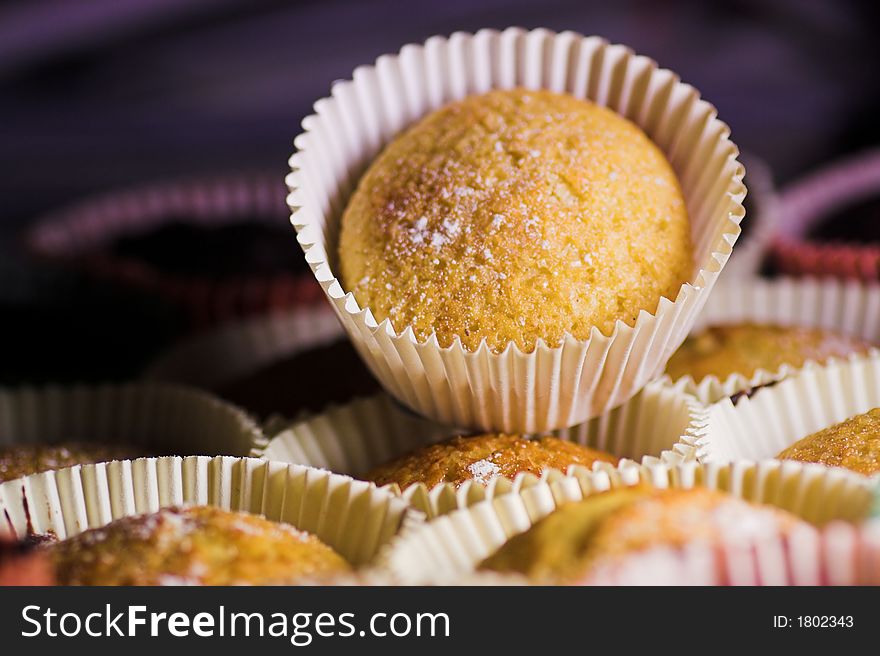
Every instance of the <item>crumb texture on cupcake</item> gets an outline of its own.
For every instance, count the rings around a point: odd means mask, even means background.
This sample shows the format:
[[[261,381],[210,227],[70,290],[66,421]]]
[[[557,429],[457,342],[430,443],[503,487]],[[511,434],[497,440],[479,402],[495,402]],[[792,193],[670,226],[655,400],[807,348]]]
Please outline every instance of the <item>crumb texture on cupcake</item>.
[[[0,448],[0,482],[11,480],[21,477],[76,465],[90,464],[115,460],[138,458],[153,455],[134,445],[76,442],[66,442],[55,444],[19,444]]]
[[[834,467],[843,467],[864,475],[872,475],[880,472],[880,408],[875,408],[866,413],[852,417],[842,422],[814,433],[798,441],[778,454],[778,459],[817,463]]]
[[[379,485],[396,483],[402,490],[420,482],[430,488],[443,484],[450,484],[457,487],[469,481],[485,484],[495,477],[513,478],[520,473],[539,475],[546,469],[557,469],[563,471],[575,464],[590,467],[596,462],[618,463],[618,457],[571,442],[550,436],[531,439],[519,435],[494,433],[467,437],[458,436],[443,442],[423,447],[380,466],[368,472],[365,478]]]
[[[716,543],[722,540],[747,540],[770,534],[785,533],[804,523],[793,515],[772,507],[754,505],[726,494],[704,488],[656,490],[644,485],[594,494],[581,501],[566,503],[525,532],[515,536],[480,564],[481,569],[521,572],[533,580],[554,583],[570,582],[585,574],[589,569],[655,547],[680,547],[693,542]]]
[[[710,375],[723,380],[734,374],[740,374],[748,378],[759,370],[774,372],[784,365],[799,367],[809,361],[824,362],[833,357],[845,357],[852,354],[867,352],[873,345],[861,339],[822,329],[745,322],[741,323],[710,326],[689,337],[668,362],[666,372],[675,380],[689,375],[697,382]]]
[[[89,530],[48,547],[61,585],[194,585],[287,584],[302,578],[348,572],[351,566],[334,551],[315,537],[286,524],[273,522],[249,513],[227,511],[211,506],[165,508],[155,513],[122,518],[104,527]]]
[[[593,327],[609,335],[618,319],[632,326],[641,310],[654,313],[661,297],[675,298],[681,285],[693,274],[693,253],[688,216],[678,180],[663,154],[637,126],[611,111],[584,100],[553,92],[513,89],[469,97],[430,114],[390,143],[364,174],[342,217],[339,258],[343,286],[380,321],[389,318],[396,331],[411,326],[420,342],[434,333],[443,347],[459,338],[466,349],[475,350],[483,340],[497,353],[511,342],[530,353],[540,340],[557,347],[566,332],[581,340],[588,338]]]

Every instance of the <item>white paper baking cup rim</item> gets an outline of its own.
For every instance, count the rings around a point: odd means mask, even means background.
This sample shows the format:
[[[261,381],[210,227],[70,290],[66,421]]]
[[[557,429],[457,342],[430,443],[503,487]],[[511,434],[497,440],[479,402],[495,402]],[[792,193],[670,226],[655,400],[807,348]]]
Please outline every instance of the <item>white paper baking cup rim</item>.
[[[703,309],[692,331],[696,333],[707,325],[752,322],[825,329],[876,343],[880,342],[880,284],[830,278],[799,278],[785,277],[770,279],[755,277],[746,277],[742,279],[727,279],[719,282]],[[788,378],[804,369],[821,365],[813,360],[799,367],[784,365],[775,371],[760,368],[750,376],[735,373],[722,380],[715,376],[707,376],[698,382],[688,375],[674,382],[704,403],[711,404],[733,395]],[[829,358],[828,363],[844,360],[848,358]]]
[[[378,553],[380,547],[405,526],[411,527],[424,520],[422,516],[386,490],[351,478],[312,468],[249,458],[222,456],[166,456],[76,466],[29,476],[0,484],[0,529],[21,537],[31,531],[38,534],[52,532],[61,540],[89,529],[103,526],[122,517],[155,512],[164,507],[179,505],[213,505],[229,510],[251,512],[275,521],[284,521],[315,535],[356,566],[370,563]]]
[[[246,456],[263,435],[260,426],[243,410],[204,391],[180,385],[153,383],[97,384],[93,385],[53,385],[0,388],[0,446],[12,446],[20,444],[46,444],[75,441],[98,442],[115,445],[159,449],[166,453],[178,449],[180,454],[201,453]]]
[[[309,465],[356,477],[377,466],[421,446],[461,434],[459,430],[418,417],[398,407],[388,395],[380,394],[327,408],[322,413],[289,423],[273,435],[267,435],[256,444],[250,455],[277,461]],[[665,451],[676,449],[682,442],[699,440],[707,429],[706,408],[678,387],[653,382],[630,400],[601,417],[571,428],[554,431],[553,435],[623,458],[619,466],[629,466],[646,456],[662,459]],[[395,485],[390,487],[430,518],[506,493],[517,492],[526,482],[547,478],[549,471],[539,477],[525,473],[512,479],[496,476],[485,482],[469,481],[457,488],[450,484],[442,484],[429,488],[423,484],[414,485],[402,491]],[[596,463],[594,469],[613,467],[607,463]],[[575,466],[568,469],[569,473],[584,468]]]
[[[626,401],[658,373],[684,338],[730,254],[743,216],[743,171],[726,125],[716,118],[716,109],[669,71],[621,46],[570,32],[503,30],[431,38],[423,45],[406,45],[399,54],[380,57],[374,66],[358,67],[352,80],[335,84],[331,96],[315,103],[316,113],[304,119],[287,179],[292,220],[309,264],[361,356],[386,390],[409,407],[442,423],[491,430],[537,432],[578,424]],[[567,91],[609,107],[637,122],[666,153],[681,181],[691,220],[697,260],[693,278],[681,287],[675,300],[661,298],[654,314],[642,311],[633,327],[619,321],[610,337],[594,329],[589,339],[580,341],[569,335],[554,349],[540,341],[532,353],[523,353],[511,343],[502,354],[493,354],[484,342],[475,352],[466,351],[458,339],[443,349],[434,336],[420,343],[409,326],[397,332],[387,319],[378,324],[368,308],[361,308],[353,295],[344,290],[331,265],[336,238],[327,234],[335,230],[345,201],[364,166],[395,133],[431,109],[467,94],[516,86]]]
[[[476,569],[477,565],[513,536],[523,532],[565,502],[581,500],[590,494],[642,482],[660,488],[687,488],[699,486],[722,490],[749,501],[774,505],[792,512],[813,523],[825,523],[838,519],[858,521],[867,517],[873,502],[874,485],[869,480],[846,470],[799,463],[775,461],[741,462],[723,464],[690,462],[671,465],[656,463],[590,472],[585,470],[571,476],[564,476],[556,472],[545,480],[532,482],[514,494],[505,494],[447,514],[403,531],[383,548],[378,561],[382,566],[409,583],[431,583],[455,578]]]
[[[880,353],[875,350],[871,354],[830,361],[824,365],[809,365],[794,375],[771,386],[766,386],[736,400],[724,399],[708,407],[708,428],[698,437],[685,437],[677,455],[707,463],[718,463],[743,459],[756,460],[775,457],[783,450],[800,439],[849,418],[880,406]]]

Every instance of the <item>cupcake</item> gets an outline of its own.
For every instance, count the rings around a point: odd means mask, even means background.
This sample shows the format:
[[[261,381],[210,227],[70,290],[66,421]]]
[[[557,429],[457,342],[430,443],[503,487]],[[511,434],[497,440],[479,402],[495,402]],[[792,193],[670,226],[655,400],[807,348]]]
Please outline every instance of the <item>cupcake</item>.
[[[824,362],[831,358],[842,358],[854,353],[866,353],[873,345],[861,339],[823,329],[744,322],[734,324],[712,325],[689,337],[668,362],[666,372],[674,381],[689,375],[696,383],[709,376],[724,380],[736,373],[750,379],[759,370],[775,372],[785,365],[798,369],[809,361]]]
[[[558,348],[566,334],[586,341],[594,328],[609,336],[618,320],[632,326],[641,311],[655,312],[661,297],[673,298],[692,271],[693,255],[687,211],[677,178],[662,152],[636,125],[606,108],[572,96],[540,90],[512,89],[471,96],[431,113],[391,142],[363,175],[342,217],[338,256],[343,286],[381,322],[387,318],[398,331],[410,325],[419,342],[435,336],[443,349],[457,340],[470,352],[485,342],[496,354],[512,343],[525,354],[534,351],[539,341]]]
[[[287,525],[242,512],[232,512],[209,506],[166,508],[154,513],[121,518],[103,527],[89,530],[47,547],[61,585],[225,585],[291,583],[298,579],[347,572],[351,567],[344,559],[314,536]]]
[[[78,442],[63,442],[54,444],[22,444],[0,448],[0,483],[29,475],[71,466],[126,459],[152,455],[144,449],[134,445]]]
[[[444,483],[458,487],[468,481],[485,484],[495,477],[501,476],[511,479],[522,473],[530,473],[538,476],[546,469],[566,470],[570,465],[580,465],[590,468],[595,462],[604,462],[616,465],[619,459],[609,454],[551,436],[546,436],[530,439],[520,435],[500,434],[486,434],[468,437],[458,436],[440,443],[420,448],[375,468],[366,474],[365,479],[378,485],[397,484],[402,491],[420,482],[430,489]]]
[[[875,408],[865,413],[849,418],[842,422],[816,432],[796,442],[779,453],[776,457],[783,460],[793,460],[816,463],[834,467],[841,467],[869,476],[880,472],[880,408]]]
[[[234,318],[314,303],[321,295],[303,260],[297,257],[283,202],[283,190],[273,176],[231,175],[210,180],[173,182],[111,193],[64,209],[38,221],[25,237],[33,255],[66,265],[102,281],[109,281],[150,295],[177,311],[183,324],[198,330]]]
[[[580,502],[567,503],[522,533],[513,537],[496,552],[481,563],[481,569],[520,572],[534,580],[556,584],[571,582],[580,578],[593,567],[598,567],[635,553],[662,546],[681,547],[690,544],[737,540],[745,541],[767,533],[785,533],[805,524],[797,517],[776,508],[755,505],[716,491],[702,488],[657,490],[643,485],[591,495]]]
[[[432,38],[423,46],[409,46],[334,88],[333,97],[319,101],[297,140],[288,181],[292,219],[308,261],[360,354],[386,390],[411,409],[438,422],[482,432],[542,433],[579,424],[624,403],[660,372],[689,329],[729,254],[742,216],[742,171],[725,127],[715,119],[713,109],[667,71],[621,47],[567,33],[510,29]],[[601,65],[608,57],[618,62],[613,68]]]

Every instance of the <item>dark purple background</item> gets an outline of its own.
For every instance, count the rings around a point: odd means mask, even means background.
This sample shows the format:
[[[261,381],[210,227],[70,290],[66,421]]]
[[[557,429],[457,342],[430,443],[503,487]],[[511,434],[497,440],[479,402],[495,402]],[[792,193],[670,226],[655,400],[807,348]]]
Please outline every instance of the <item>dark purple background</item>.
[[[880,142],[879,22],[873,4],[843,0],[707,1],[467,0],[286,1],[269,0],[9,0],[0,3],[0,320],[5,332],[0,343],[0,380],[126,377],[175,334],[140,316],[148,306],[140,301],[126,305],[94,293],[88,282],[34,265],[23,256],[17,237],[28,221],[90,194],[143,182],[227,170],[254,169],[276,171],[281,181],[299,124],[315,100],[327,94],[334,79],[349,77],[355,67],[431,35],[514,25],[569,29],[622,42],[679,73],[717,107],[741,148],[767,160],[782,183],[836,156]]]
[[[539,3],[502,0],[278,2],[270,0],[31,0],[0,4],[0,225],[6,228],[86,193],[155,178],[240,167],[277,168],[280,177],[301,119],[334,79],[348,77],[355,66],[437,33],[514,25],[576,30],[622,42],[672,68],[714,103],[740,146],[767,159],[783,181],[837,153],[879,140],[874,119],[880,110],[878,24],[867,3],[826,0],[703,2],[547,0]]]

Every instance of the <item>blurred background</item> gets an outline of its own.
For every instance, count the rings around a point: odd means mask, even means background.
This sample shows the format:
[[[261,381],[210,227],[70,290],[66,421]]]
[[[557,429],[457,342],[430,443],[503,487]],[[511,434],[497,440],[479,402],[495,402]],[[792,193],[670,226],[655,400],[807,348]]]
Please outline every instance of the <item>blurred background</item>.
[[[278,182],[278,205],[266,200],[259,211],[283,214],[281,182],[300,122],[335,79],[348,78],[355,67],[435,34],[514,25],[574,30],[626,44],[680,74],[716,106],[741,149],[765,160],[779,185],[841,155],[860,151],[879,143],[880,87],[876,82],[880,53],[877,3],[850,0],[622,1],[550,0],[523,2],[512,0],[320,0],[24,0],[0,4],[0,324],[3,328],[0,382],[121,378],[136,374],[156,353],[194,329],[192,317],[157,300],[157,294],[121,291],[101,278],[26,251],[22,235],[36,222],[98,195],[166,180],[250,172]],[[151,245],[127,245],[129,255]],[[241,244],[241,234],[225,238]]]

